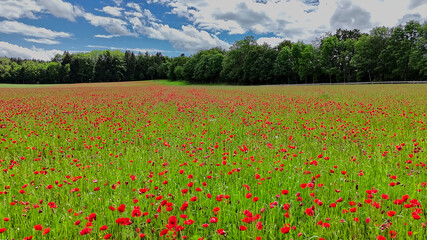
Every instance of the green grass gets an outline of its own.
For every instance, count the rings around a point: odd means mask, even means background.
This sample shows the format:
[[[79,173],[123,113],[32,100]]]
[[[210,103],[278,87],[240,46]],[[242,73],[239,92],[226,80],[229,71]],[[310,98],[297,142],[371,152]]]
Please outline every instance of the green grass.
[[[0,86],[0,88],[40,88],[56,86],[58,85],[52,84],[5,84],[1,83]]]
[[[162,80],[152,80],[149,82],[157,83],[170,86],[180,86],[189,85],[189,83],[185,81],[173,81],[165,79],[160,79]]]
[[[198,86],[160,80],[155,81],[64,85],[42,88],[11,88],[7,91],[0,91],[0,168],[0,229],[5,228],[0,238],[22,239],[31,235],[36,239],[101,239],[110,232],[113,239],[138,239],[138,230],[146,235],[144,239],[171,239],[174,231],[169,231],[169,236],[159,237],[172,215],[176,216],[179,224],[186,228],[176,236],[191,239],[254,239],[258,236],[267,239],[374,239],[380,235],[390,238],[390,230],[396,231],[398,239],[423,239],[427,232],[422,224],[427,221],[425,213],[419,213],[421,219],[414,220],[412,213],[424,208],[427,200],[426,140],[427,85],[299,86]],[[88,217],[92,212],[98,215],[91,225],[92,233],[81,237],[80,233],[89,223]],[[392,203],[407,194],[415,205],[407,207]],[[248,211],[261,217],[248,224],[241,220],[249,215]],[[135,205],[149,215],[138,217],[131,216]],[[52,230],[46,236],[33,228],[39,224]],[[129,218],[133,224],[123,226],[115,222],[120,218]],[[285,234],[280,231],[285,223],[296,228]],[[127,206],[123,213],[110,210],[110,206],[117,208],[122,204]],[[313,189],[300,187],[302,183],[314,184]],[[307,215],[305,211],[313,206],[314,216]],[[373,189],[379,191],[370,197],[366,191]],[[196,221],[191,226],[183,223],[189,219]],[[226,236],[217,234],[219,229],[225,229]],[[186,210],[179,209],[186,201],[189,205]],[[386,216],[390,210],[396,211],[396,216]],[[218,223],[209,223],[213,216],[218,218]],[[342,213],[356,207],[356,212]],[[99,230],[104,224],[109,228],[104,231]],[[239,229],[240,225],[247,227],[246,232]],[[258,222],[262,223],[263,229],[256,228]],[[213,210],[216,206],[220,209],[216,215]],[[381,198],[386,193],[390,199]],[[180,218],[185,213],[189,218]],[[408,237],[408,230],[414,234]]]

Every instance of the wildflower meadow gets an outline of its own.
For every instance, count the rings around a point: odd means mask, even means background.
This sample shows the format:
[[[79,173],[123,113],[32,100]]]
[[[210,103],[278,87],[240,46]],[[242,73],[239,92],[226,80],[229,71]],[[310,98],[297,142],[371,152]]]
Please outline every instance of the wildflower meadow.
[[[275,86],[213,86],[203,85],[173,86],[150,81],[43,86],[22,85],[17,87],[0,85],[0,239],[308,239],[427,239],[427,216],[424,207],[427,200],[427,85]]]

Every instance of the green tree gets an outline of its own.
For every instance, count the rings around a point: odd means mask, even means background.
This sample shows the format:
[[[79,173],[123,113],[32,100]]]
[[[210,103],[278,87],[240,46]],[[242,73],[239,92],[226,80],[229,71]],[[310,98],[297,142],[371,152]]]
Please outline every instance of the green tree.
[[[301,42],[299,42],[293,44],[291,49],[292,59],[292,70],[298,75],[298,79],[296,78],[294,79],[294,83],[302,83],[302,81],[303,77],[300,74],[300,66],[301,62],[302,52],[305,48],[305,44]]]
[[[413,70],[417,72],[420,79],[427,79],[427,22],[423,23],[425,24],[419,26],[418,30],[419,34],[417,39],[415,41],[415,46],[413,46],[409,59],[409,67]]]
[[[292,68],[293,63],[292,62],[292,55],[291,48],[288,46],[284,46],[280,51],[275,61],[274,68],[274,73],[277,79],[278,79],[278,83],[284,83],[282,79],[286,79],[286,83],[289,84],[291,83],[290,78],[294,78],[295,74]]]
[[[413,50],[416,49],[416,42],[419,37],[418,29],[420,28],[420,24],[413,21],[409,21],[404,27],[400,26],[395,28],[392,33],[387,43],[387,47],[382,51],[379,57],[381,61],[381,71],[388,73],[386,76],[394,80],[402,80],[406,81],[408,80],[415,79],[418,75],[417,71],[413,71],[415,70],[409,66],[410,56]]]
[[[308,83],[308,79],[311,75],[312,80],[312,84],[316,82],[320,72],[320,66],[319,64],[320,62],[318,50],[311,45],[306,45],[301,54],[301,58],[298,60],[300,61],[299,66],[299,75],[301,79],[301,80],[305,81],[306,85]]]
[[[4,82],[9,82],[11,78],[11,71],[12,67],[11,66],[11,62],[9,58],[0,58],[0,82],[6,83]]]
[[[178,76],[175,75],[175,68],[178,66],[184,66],[188,59],[187,57],[186,57],[182,54],[181,56],[173,58],[170,63],[169,65],[168,74],[168,78],[173,81],[178,80]],[[182,69],[182,74],[184,73],[184,69]],[[181,78],[185,75],[183,75],[179,77],[181,77]]]
[[[132,52],[128,50],[128,51],[125,52],[125,63],[126,69],[125,80],[129,81],[133,81],[135,80],[136,64],[136,58],[133,52]]]
[[[331,36],[322,40],[320,47],[320,58],[322,69],[325,74],[329,76],[329,82],[332,83],[332,76],[335,76],[335,79],[337,79],[338,71],[338,46],[339,42],[337,37],[335,36]]]
[[[244,39],[236,42],[230,47],[230,51],[224,57],[222,66],[221,77],[227,82],[232,83],[243,84],[248,83],[244,75],[244,68],[245,60],[249,60],[252,56],[247,56],[251,50],[253,46],[256,46],[257,44],[253,36],[249,36]],[[246,76],[248,75],[248,71],[246,71]]]
[[[174,74],[177,80],[184,80],[184,67],[181,65],[177,66],[176,66],[174,70]]]
[[[365,35],[359,38],[359,39],[355,44],[355,54],[352,60],[352,64],[356,67],[357,71],[357,78],[360,80],[367,76],[370,81],[379,81],[382,76],[379,57],[381,53],[385,48],[391,33],[389,28],[383,27],[378,27],[371,30],[370,35]]]

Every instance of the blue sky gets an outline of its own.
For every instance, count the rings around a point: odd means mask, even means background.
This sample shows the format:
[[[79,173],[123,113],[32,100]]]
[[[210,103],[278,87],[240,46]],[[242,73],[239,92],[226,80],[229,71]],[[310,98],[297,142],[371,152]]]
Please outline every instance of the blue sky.
[[[83,52],[97,49],[128,50],[154,53],[160,51],[165,55],[176,56],[182,53],[189,55],[201,50],[219,46],[226,49],[232,44],[248,35],[252,35],[261,43],[265,42],[273,46],[285,39],[310,43],[310,41],[326,32],[334,32],[337,28],[358,29],[367,32],[375,26],[385,26],[392,27],[410,20],[426,21],[427,17],[427,0],[258,0],[150,0],[146,1],[130,0],[104,0],[100,1],[86,0],[0,0],[0,56],[43,59],[48,60],[56,54],[64,51]]]

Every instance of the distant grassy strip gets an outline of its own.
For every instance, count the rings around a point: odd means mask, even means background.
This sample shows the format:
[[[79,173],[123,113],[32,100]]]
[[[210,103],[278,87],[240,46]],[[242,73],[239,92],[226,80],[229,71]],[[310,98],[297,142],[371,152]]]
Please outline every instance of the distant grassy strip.
[[[178,86],[189,85],[189,83],[185,81],[173,81],[165,79],[160,79],[162,80],[152,80],[149,82],[153,82],[165,85],[174,86]]]
[[[57,86],[60,84],[0,84],[0,88],[39,88],[48,87]]]

